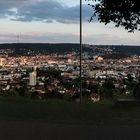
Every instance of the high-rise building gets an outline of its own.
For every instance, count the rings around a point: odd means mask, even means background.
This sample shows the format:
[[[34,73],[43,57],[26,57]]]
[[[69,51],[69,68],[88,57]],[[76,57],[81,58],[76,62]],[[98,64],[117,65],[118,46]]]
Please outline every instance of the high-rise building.
[[[36,67],[34,67],[34,71],[30,73],[29,80],[29,85],[32,86],[36,86],[36,75],[37,77],[36,71]]]

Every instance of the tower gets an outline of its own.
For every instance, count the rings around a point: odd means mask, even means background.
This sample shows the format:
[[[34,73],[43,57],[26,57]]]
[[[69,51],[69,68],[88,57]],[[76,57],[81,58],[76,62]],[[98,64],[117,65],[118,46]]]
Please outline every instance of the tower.
[[[32,86],[36,86],[36,78],[37,74],[36,71],[36,67],[35,66],[33,72],[30,73],[29,78],[29,85]]]

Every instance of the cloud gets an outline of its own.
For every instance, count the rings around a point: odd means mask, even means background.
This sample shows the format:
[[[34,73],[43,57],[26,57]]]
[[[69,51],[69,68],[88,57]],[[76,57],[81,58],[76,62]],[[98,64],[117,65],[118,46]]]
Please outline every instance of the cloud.
[[[19,42],[22,43],[79,43],[79,36],[78,34],[68,33],[45,33],[31,32],[27,34],[20,34],[20,37]],[[84,35],[83,38],[83,42],[90,44],[88,43],[99,45],[123,45],[121,44],[128,45],[138,45],[140,44],[139,37],[133,38],[131,40],[131,37],[121,37],[117,35],[105,34],[93,34],[91,35]],[[19,35],[15,34],[1,34],[0,32],[0,43],[17,43],[18,40],[17,37]]]
[[[42,34],[34,33],[30,33],[26,34],[19,34],[21,35],[13,34],[0,34],[0,43],[17,43],[17,41],[19,41],[21,43],[69,43],[67,42],[72,43],[78,43],[79,41],[79,36],[71,33],[46,33]],[[20,39],[18,40],[18,38],[16,37],[20,36]]]
[[[133,37],[133,38],[129,36],[123,36],[125,37],[115,34],[117,35],[110,34],[108,33],[104,34],[106,33],[102,33],[98,34],[88,35],[83,36],[83,42],[88,43],[90,43],[98,45],[123,45],[121,44],[126,45],[139,45],[140,43],[139,37]]]
[[[22,1],[16,0],[10,0],[3,1],[5,0],[0,0],[0,17],[3,18],[7,17],[11,20],[21,21],[26,22],[34,21],[51,22],[70,23],[78,23],[79,21],[79,5],[75,6],[69,6],[61,2],[61,3],[55,0],[26,0]],[[92,9],[86,5],[83,5],[83,21],[87,21],[89,20],[92,13]],[[15,10],[10,10],[12,9],[17,9]]]

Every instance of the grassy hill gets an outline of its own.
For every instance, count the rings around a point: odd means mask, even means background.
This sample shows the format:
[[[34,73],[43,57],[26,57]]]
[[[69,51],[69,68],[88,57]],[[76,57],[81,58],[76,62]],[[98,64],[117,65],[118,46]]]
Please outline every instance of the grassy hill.
[[[114,108],[114,103],[110,101],[103,101],[94,104],[92,103],[83,102],[83,104],[79,104],[72,102],[68,102],[61,100],[56,100],[54,99],[45,101],[21,99],[4,98],[0,98],[0,118],[1,120],[5,120],[34,121],[53,123],[67,123],[82,124],[107,125],[139,125],[140,123],[140,106],[128,108]]]

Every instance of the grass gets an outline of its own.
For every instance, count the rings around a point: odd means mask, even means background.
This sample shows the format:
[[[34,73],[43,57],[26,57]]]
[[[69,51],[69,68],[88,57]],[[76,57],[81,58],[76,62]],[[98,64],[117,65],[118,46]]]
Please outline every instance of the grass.
[[[84,124],[105,125],[139,125],[140,123],[140,107],[122,108],[114,108],[114,103],[111,101],[105,100],[98,103],[92,104],[94,103],[83,102],[83,104],[78,104],[73,102],[69,102],[62,100],[50,99],[46,101],[36,100],[31,100],[27,99],[17,98],[5,97],[7,98],[0,98],[0,119],[3,120],[10,120],[35,121],[39,121],[51,123],[73,123]]]

